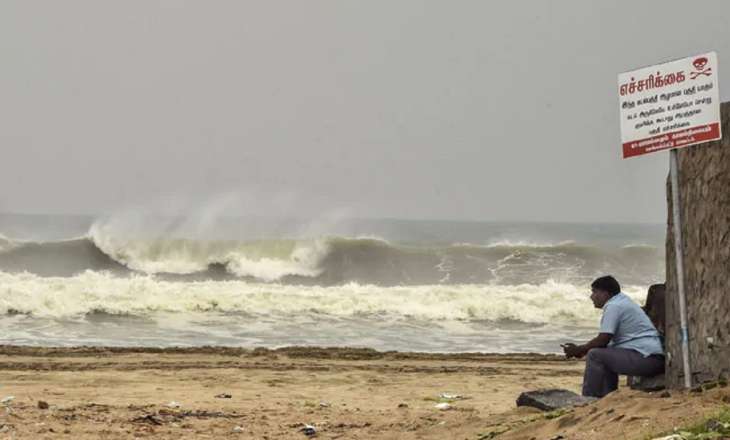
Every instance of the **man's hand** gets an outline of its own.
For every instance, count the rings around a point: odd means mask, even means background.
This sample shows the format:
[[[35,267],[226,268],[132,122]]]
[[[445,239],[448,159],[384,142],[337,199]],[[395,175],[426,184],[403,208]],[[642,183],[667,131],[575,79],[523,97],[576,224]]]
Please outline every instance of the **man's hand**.
[[[583,358],[592,348],[600,348],[607,347],[612,339],[613,335],[609,333],[601,333],[586,344],[580,345],[578,346],[572,343],[567,343],[561,345],[567,358],[575,357],[576,358]]]
[[[585,355],[585,351],[582,346],[577,346],[572,343],[567,343],[562,345],[562,347],[567,358],[580,358]]]

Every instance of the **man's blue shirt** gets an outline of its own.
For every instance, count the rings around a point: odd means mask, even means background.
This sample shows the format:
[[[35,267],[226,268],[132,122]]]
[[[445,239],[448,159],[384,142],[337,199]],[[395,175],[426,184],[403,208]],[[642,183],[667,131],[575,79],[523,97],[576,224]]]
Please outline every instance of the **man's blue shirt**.
[[[613,337],[608,347],[631,349],[638,351],[645,357],[655,354],[663,354],[662,346],[658,332],[641,307],[623,293],[619,293],[610,298],[603,307],[603,314],[601,320],[600,333],[612,333]]]

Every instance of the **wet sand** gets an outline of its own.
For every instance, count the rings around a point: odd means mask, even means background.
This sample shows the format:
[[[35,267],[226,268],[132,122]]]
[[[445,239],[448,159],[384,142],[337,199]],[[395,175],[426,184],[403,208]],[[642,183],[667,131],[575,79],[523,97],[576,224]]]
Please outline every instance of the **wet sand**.
[[[616,432],[596,427],[624,413],[614,424],[639,434],[662,428],[662,422],[652,422],[645,418],[672,415],[670,425],[714,409],[724,395],[692,397],[698,402],[691,404],[680,394],[668,398],[622,391],[611,398],[550,420],[537,410],[515,407],[515,399],[523,390],[550,387],[578,390],[582,377],[583,363],[552,355],[436,354],[381,352],[364,349],[285,348],[280,350],[217,348],[172,349],[38,348],[0,346],[0,398],[15,396],[0,409],[0,439],[47,439],[214,438],[307,439],[302,429],[308,423],[317,429],[316,439],[469,439],[490,438],[488,433],[506,431],[499,438],[546,438],[572,430],[571,438],[645,438],[632,436],[604,437]],[[463,397],[450,400],[451,410],[435,409],[442,393],[458,394]],[[592,436],[583,435],[594,429]]]

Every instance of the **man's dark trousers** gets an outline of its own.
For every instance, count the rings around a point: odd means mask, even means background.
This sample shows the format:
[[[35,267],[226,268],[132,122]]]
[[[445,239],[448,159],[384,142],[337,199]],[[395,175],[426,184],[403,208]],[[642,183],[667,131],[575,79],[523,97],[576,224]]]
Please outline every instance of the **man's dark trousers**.
[[[629,349],[615,348],[594,348],[589,351],[586,357],[586,364],[582,392],[583,396],[602,397],[618,388],[618,375],[624,375],[650,377],[664,372],[664,358],[661,354],[645,357],[637,351]]]

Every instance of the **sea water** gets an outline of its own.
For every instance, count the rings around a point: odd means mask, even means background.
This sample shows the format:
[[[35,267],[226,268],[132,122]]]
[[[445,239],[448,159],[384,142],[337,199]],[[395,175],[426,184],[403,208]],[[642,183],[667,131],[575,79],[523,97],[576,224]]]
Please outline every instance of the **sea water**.
[[[29,345],[184,346],[218,345],[252,347],[274,347],[298,345],[371,347],[381,350],[444,352],[559,352],[561,342],[585,340],[595,334],[600,314],[589,301],[591,279],[606,274],[615,275],[628,295],[642,303],[649,285],[664,280],[664,226],[645,224],[514,223],[396,220],[346,220],[315,222],[296,219],[231,218],[195,221],[186,218],[136,217],[33,216],[0,214],[0,343]]]

